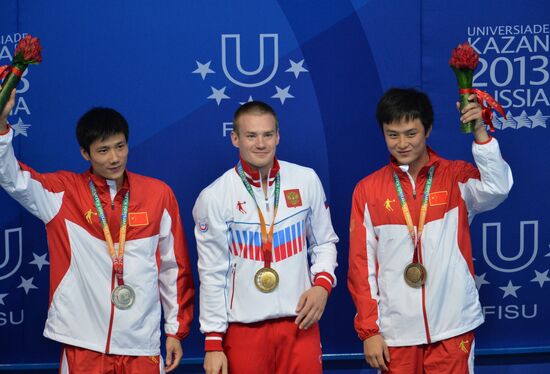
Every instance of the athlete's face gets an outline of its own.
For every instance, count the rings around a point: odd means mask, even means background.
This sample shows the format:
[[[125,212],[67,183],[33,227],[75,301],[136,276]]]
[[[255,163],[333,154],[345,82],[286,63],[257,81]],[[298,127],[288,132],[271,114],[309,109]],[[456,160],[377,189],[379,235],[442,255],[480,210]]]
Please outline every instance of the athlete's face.
[[[277,146],[279,142],[279,133],[277,129],[275,118],[270,114],[247,114],[240,115],[239,119],[237,132],[232,132],[231,137],[233,145],[239,149],[240,157],[252,167],[259,170],[262,175],[266,175],[273,165]]]
[[[103,140],[96,140],[91,144],[89,153],[81,148],[81,154],[86,160],[90,161],[93,173],[104,178],[116,181],[119,188],[122,184],[128,156],[128,145],[124,134],[120,133],[111,136]]]
[[[425,164],[429,159],[426,146],[426,141],[431,131],[431,127],[426,134],[424,127],[419,119],[395,122],[387,124],[383,124],[383,131],[387,147],[392,156],[394,156],[400,165],[409,165],[409,167],[417,170]]]

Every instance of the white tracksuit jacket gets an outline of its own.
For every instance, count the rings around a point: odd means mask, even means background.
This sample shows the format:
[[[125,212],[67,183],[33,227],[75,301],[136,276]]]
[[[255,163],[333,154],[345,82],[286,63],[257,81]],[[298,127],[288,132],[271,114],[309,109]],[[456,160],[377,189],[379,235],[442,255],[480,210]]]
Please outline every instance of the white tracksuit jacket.
[[[330,214],[321,182],[312,169],[276,160],[270,174],[267,201],[262,189],[258,172],[251,171],[243,160],[243,168],[252,187],[269,229],[272,219],[274,199],[274,177],[279,171],[281,180],[279,206],[275,221],[271,267],[279,273],[280,283],[272,293],[261,293],[254,284],[254,275],[264,264],[261,249],[261,234],[258,211],[254,201],[248,192],[235,168],[229,170],[201,192],[194,207],[195,233],[199,258],[198,265],[200,280],[200,319],[201,331],[208,334],[206,344],[211,339],[220,339],[230,322],[248,323],[296,315],[295,309],[301,294],[315,284],[330,289],[335,283],[334,269],[337,265],[335,244],[338,240],[331,223]]]

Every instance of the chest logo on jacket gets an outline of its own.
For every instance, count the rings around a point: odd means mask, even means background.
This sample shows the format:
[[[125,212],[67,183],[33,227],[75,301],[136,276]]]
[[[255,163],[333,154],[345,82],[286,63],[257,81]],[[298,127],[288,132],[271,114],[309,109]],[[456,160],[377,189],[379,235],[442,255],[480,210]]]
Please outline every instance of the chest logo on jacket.
[[[96,215],[97,217],[97,213],[95,212],[90,208],[87,212],[84,213],[86,219],[89,224],[91,224],[93,223],[92,220],[93,215]]]
[[[429,205],[432,206],[442,205],[447,204],[448,198],[448,191],[437,191],[429,194]]]
[[[276,230],[273,235],[272,250],[272,262],[278,262],[284,260],[300,253],[306,248],[306,231],[305,220],[300,220],[285,227],[281,227]],[[250,230],[246,225],[242,226],[236,225],[229,232],[231,243],[230,249],[234,255],[246,259],[258,261],[264,261],[263,255],[261,233],[259,230]]]
[[[395,203],[395,199],[391,200],[388,198],[387,198],[384,204],[384,206],[386,210],[391,212],[393,211],[393,207],[390,205],[393,203]]]
[[[290,190],[285,190],[284,192],[286,203],[289,208],[302,206],[302,202],[300,193],[299,189],[292,189]]]
[[[247,213],[245,209],[244,208],[244,204],[246,204],[246,201],[240,202],[241,201],[237,201],[236,207],[239,212],[243,214],[245,214]]]
[[[128,216],[129,227],[130,226],[145,226],[149,224],[148,216],[147,212],[130,212]]]

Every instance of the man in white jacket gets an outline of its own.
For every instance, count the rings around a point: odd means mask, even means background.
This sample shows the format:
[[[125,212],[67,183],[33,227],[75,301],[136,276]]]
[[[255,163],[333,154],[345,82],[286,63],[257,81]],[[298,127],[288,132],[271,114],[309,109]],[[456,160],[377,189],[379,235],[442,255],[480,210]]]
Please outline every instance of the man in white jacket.
[[[331,290],[335,284],[336,250],[335,244],[338,240],[331,223],[330,214],[321,182],[312,169],[277,160],[275,153],[280,138],[277,118],[272,108],[264,103],[256,101],[244,104],[235,113],[231,137],[233,145],[239,149],[239,162],[201,192],[193,210],[199,259],[198,264],[200,280],[200,318],[201,330],[205,335],[205,369],[207,374],[230,373],[322,373],[320,338],[318,325]]]

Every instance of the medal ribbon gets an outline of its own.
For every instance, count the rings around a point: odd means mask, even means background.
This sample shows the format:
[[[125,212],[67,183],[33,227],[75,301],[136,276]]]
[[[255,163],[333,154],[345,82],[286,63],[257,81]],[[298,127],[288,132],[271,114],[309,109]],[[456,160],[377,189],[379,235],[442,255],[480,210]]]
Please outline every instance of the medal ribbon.
[[[23,73],[21,70],[14,66],[6,65],[0,67],[0,79],[3,79],[7,77],[10,72],[17,76],[17,77],[21,78],[21,77]]]
[[[491,109],[494,109],[506,119],[508,119],[501,105],[488,93],[484,91],[477,89],[459,89],[459,94],[476,94],[478,103],[482,106],[482,116],[484,124],[489,126],[490,132],[495,132],[494,127],[492,122],[493,114]],[[483,105],[485,101],[488,105]]]
[[[113,264],[115,275],[117,279],[118,285],[123,285],[123,267],[124,251],[126,236],[129,199],[129,191],[127,191],[124,197],[122,205],[122,211],[120,225],[118,253],[115,249],[114,244],[101,202],[93,181],[89,178],[89,186],[94,202],[95,207],[103,230],[104,235]]]
[[[428,175],[424,190],[418,226],[417,234],[415,236],[414,225],[410,211],[405,198],[402,186],[396,173],[393,173],[394,181],[397,193],[403,213],[414,247],[413,263],[418,263],[418,248],[423,230],[428,208],[429,192],[431,189],[434,171],[434,166],[432,165],[429,170]]]
[[[272,244],[275,218],[277,213],[279,201],[280,189],[280,175],[278,172],[275,178],[274,207],[273,215],[271,225],[268,234],[265,220],[260,208],[255,198],[254,192],[250,184],[247,179],[242,166],[241,161],[239,161],[237,169],[240,177],[244,185],[256,204],[260,221],[262,240],[262,250],[264,258],[264,267],[270,268],[272,257]],[[268,182],[269,184],[269,177]]]

